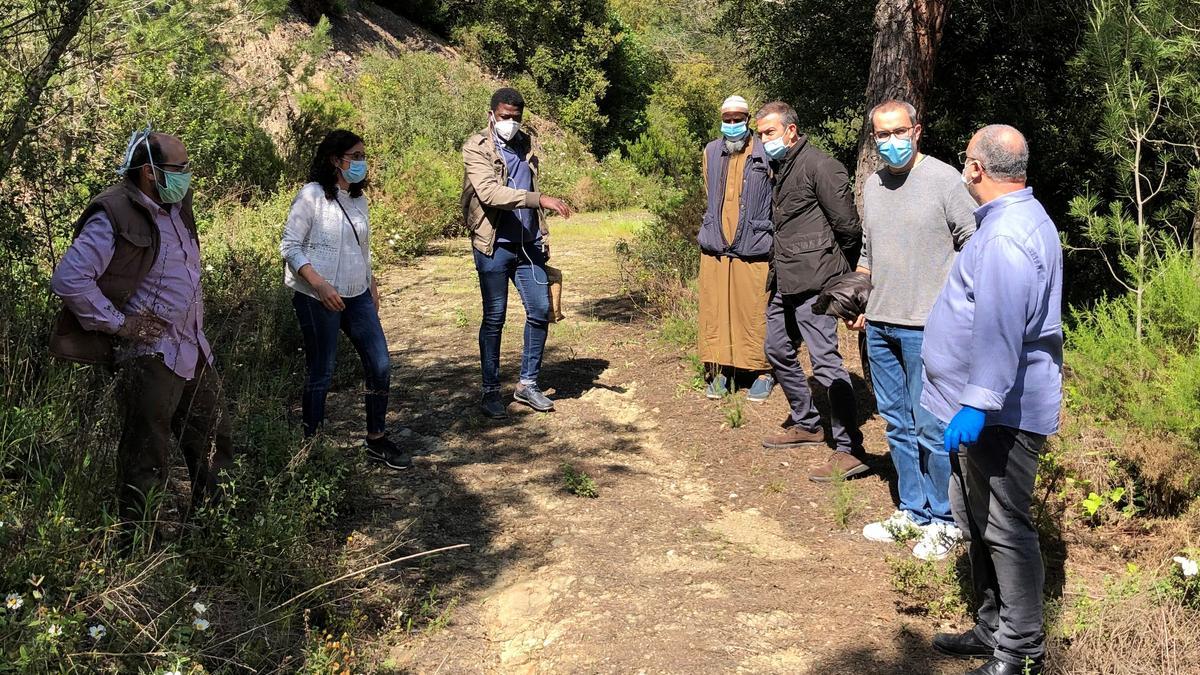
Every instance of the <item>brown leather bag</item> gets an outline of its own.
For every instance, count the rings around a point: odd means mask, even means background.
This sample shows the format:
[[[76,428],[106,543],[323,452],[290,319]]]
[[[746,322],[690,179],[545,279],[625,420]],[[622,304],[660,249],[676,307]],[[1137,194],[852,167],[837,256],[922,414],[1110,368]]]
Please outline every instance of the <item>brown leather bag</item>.
[[[561,270],[546,265],[545,269],[548,282],[548,289],[550,300],[550,323],[556,323],[562,321],[565,317],[562,310],[562,288],[563,278]]]

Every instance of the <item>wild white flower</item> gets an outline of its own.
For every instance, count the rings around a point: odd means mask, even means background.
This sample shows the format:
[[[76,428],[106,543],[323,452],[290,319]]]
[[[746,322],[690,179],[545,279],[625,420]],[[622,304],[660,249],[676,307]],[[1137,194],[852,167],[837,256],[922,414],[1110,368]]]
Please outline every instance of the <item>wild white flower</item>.
[[[89,634],[92,639],[98,641],[105,637],[107,633],[106,626],[99,624],[91,626],[88,630]]]
[[[166,671],[162,674],[164,675],[182,675],[181,671],[177,670],[174,670],[170,671]]]
[[[1185,577],[1193,577],[1200,574],[1200,563],[1187,557],[1177,556],[1172,559],[1173,561],[1179,564]]]
[[[209,621],[201,617],[196,617],[192,623],[192,627],[196,630],[202,632],[208,629],[210,625]]]
[[[197,602],[193,604],[193,610],[198,614],[204,614],[207,610],[208,606],[203,603]]]
[[[212,273],[216,270],[215,269],[212,264],[208,264],[205,268],[205,272]]]
[[[47,633],[52,637],[59,637],[62,633],[62,629],[61,625],[56,624],[52,624],[47,628]]]
[[[189,590],[189,593],[194,593],[197,591],[197,587],[195,586],[191,586]]]
[[[24,603],[23,595],[15,593],[11,593],[6,596],[6,608],[14,611],[20,609]]]

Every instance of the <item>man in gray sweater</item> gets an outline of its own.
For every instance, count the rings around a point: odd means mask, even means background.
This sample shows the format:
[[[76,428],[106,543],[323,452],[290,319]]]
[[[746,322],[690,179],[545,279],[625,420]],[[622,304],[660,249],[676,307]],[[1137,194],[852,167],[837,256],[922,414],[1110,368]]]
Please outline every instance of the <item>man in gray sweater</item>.
[[[866,331],[868,357],[878,410],[886,422],[890,452],[898,477],[899,508],[887,519],[867,525],[862,534],[871,541],[889,542],[897,539],[920,538],[912,553],[921,560],[943,559],[962,536],[952,517],[948,493],[951,469],[943,441],[944,425],[920,405],[923,370],[921,356],[925,322],[957,254],[975,230],[974,202],[963,185],[959,172],[947,164],[918,152],[922,129],[912,105],[892,99],[875,107],[870,114],[876,146],[885,166],[867,179],[863,190],[864,212],[864,246],[857,270],[871,275],[874,287],[865,314],[849,327]]]

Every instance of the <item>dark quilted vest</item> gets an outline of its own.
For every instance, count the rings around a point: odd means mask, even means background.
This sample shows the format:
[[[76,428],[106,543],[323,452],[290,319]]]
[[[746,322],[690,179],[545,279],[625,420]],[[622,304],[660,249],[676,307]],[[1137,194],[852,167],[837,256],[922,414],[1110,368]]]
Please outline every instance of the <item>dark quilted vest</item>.
[[[136,187],[126,182],[122,182],[107,189],[90,202],[74,225],[74,236],[78,236],[89,219],[101,210],[106,214],[114,230],[115,251],[110,264],[97,280],[97,285],[104,296],[119,310],[123,310],[130,297],[135,293],[156,261],[160,246],[160,235],[152,213],[143,202]],[[50,353],[58,358],[86,364],[113,364],[113,336],[102,332],[85,330],[67,308],[63,307],[58,314],[50,341]],[[181,203],[180,217],[195,238],[196,229],[192,207],[192,195],[190,191]]]

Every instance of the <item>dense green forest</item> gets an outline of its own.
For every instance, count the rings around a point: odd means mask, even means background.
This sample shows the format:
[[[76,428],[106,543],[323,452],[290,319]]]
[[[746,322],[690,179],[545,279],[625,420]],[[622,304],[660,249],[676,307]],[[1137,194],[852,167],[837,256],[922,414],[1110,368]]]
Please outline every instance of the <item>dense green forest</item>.
[[[362,472],[335,440],[304,441],[290,411],[301,382],[300,341],[278,262],[278,233],[317,141],[337,126],[359,130],[372,154],[374,253],[382,265],[408,265],[439,238],[461,236],[461,143],[485,122],[488,97],[504,81],[524,92],[546,163],[542,189],[584,211],[649,210],[654,218],[630,240],[616,243],[630,295],[686,353],[694,337],[695,232],[703,209],[699,149],[718,134],[720,101],[737,92],[756,106],[777,98],[796,106],[803,132],[853,170],[859,155],[882,7],[902,0],[334,0],[57,0],[0,2],[0,558],[0,672],[332,672],[341,652],[328,635],[369,636],[382,631],[356,570],[381,562],[348,548],[339,522],[362,506]],[[933,46],[934,69],[922,97],[925,151],[950,163],[980,125],[1002,122],[1023,130],[1031,147],[1030,183],[1055,220],[1067,249],[1067,424],[1042,464],[1040,516],[1056,540],[1102,542],[1111,531],[1141,532],[1155,543],[1128,559],[1127,574],[1053,604],[1056,646],[1085,672],[1105,672],[1099,649],[1120,637],[1130,659],[1152,652],[1200,622],[1200,579],[1168,563],[1174,555],[1200,558],[1200,139],[1200,4],[1192,0],[929,1],[946,12]],[[113,452],[121,428],[109,373],[52,361],[46,349],[57,302],[48,279],[87,200],[113,181],[129,132],[147,123],[183,138],[193,160],[210,338],[217,349],[245,454],[236,469],[231,496],[185,529],[170,522],[181,496],[161,495],[167,515],[128,552],[115,546]],[[218,614],[221,634],[204,633]]]

